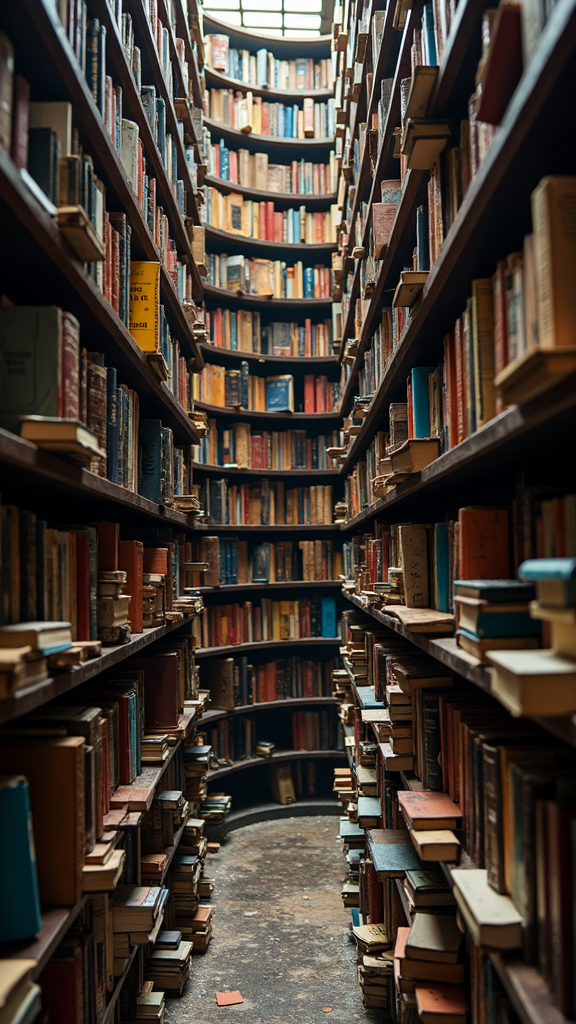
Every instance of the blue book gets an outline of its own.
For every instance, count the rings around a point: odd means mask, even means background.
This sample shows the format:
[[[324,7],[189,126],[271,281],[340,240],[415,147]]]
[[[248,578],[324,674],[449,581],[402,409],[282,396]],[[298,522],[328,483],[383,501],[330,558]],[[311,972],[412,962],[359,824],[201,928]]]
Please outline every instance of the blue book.
[[[166,166],[167,160],[167,146],[166,123],[166,105],[163,97],[158,97],[156,101],[156,127],[157,132],[156,139],[159,152],[164,166]]]
[[[428,0],[424,6],[424,10],[423,17],[426,37],[429,66],[437,66],[438,62],[436,45],[434,19],[434,13],[432,0]]]
[[[162,421],[154,419],[141,419],[139,427],[139,441],[141,453],[138,491],[140,495],[160,505],[162,494]]]
[[[414,438],[428,438],[430,434],[430,413],[429,396],[428,375],[434,372],[434,367],[416,367],[411,370],[412,401]]]
[[[40,931],[41,923],[38,883],[28,783],[23,775],[5,775],[0,778],[0,867],[5,883],[0,920],[0,942],[11,942],[30,938]]]
[[[500,579],[490,580],[454,580],[454,593],[463,596],[477,598],[496,603],[511,602],[517,603],[531,601],[535,596],[535,589],[533,584],[525,583],[510,579]]]
[[[284,112],[284,137],[289,138],[293,138],[293,112],[291,107],[285,107]]]
[[[335,637],[338,635],[337,630],[337,624],[336,601],[335,597],[321,597],[321,637]]]
[[[303,272],[304,294],[304,298],[308,299],[310,298],[314,298],[314,267],[305,267]]]
[[[445,521],[434,525],[434,573],[436,604],[437,611],[450,612],[449,595],[449,556],[448,525]]]
[[[240,404],[246,410],[249,406],[249,366],[248,361],[242,359],[240,366],[240,371],[241,375],[240,380]]]
[[[220,148],[220,178],[223,180],[229,180],[229,151],[223,140],[220,140],[219,146]]]
[[[386,706],[384,702],[376,699],[374,686],[356,686],[356,691],[361,708],[366,709],[384,708]]]
[[[562,580],[567,581],[576,580],[576,558],[550,558],[530,559],[523,562],[519,568],[519,575],[521,579],[537,581],[544,580]]]
[[[514,612],[507,613],[503,612],[484,613],[480,612],[475,618],[471,616],[466,618],[459,628],[465,635],[475,639],[541,636],[541,622],[531,618],[528,613]]]
[[[351,912],[352,926],[354,927],[358,927],[361,925],[361,921],[360,912],[359,908],[351,908]]]
[[[281,375],[267,378],[265,390],[266,398],[266,412],[294,412],[294,398],[293,377],[290,375]]]
[[[237,350],[237,319],[236,315],[234,311],[230,311],[230,350]]]
[[[119,437],[117,372],[115,367],[107,367],[107,475],[109,480],[115,484],[119,484]]]
[[[374,869],[378,875],[385,875],[402,877],[406,871],[421,869],[421,862],[417,852],[408,834],[402,830],[387,830],[385,842],[374,842],[369,835],[369,847]]]

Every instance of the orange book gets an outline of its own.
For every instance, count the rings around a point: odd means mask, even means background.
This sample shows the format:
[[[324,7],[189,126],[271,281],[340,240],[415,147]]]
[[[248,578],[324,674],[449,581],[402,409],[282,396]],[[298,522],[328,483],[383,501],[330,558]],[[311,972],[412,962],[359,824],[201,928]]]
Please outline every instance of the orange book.
[[[424,1024],[465,1024],[467,1013],[467,1006],[463,987],[459,985],[426,985],[416,984],[415,991],[419,1020]]]
[[[459,509],[459,538],[458,569],[459,579],[508,579],[510,575],[509,514],[506,508],[482,508],[468,507]]]
[[[315,411],[318,413],[322,413],[326,412],[325,393],[325,378],[322,376],[318,376],[315,381]]]
[[[317,411],[315,401],[315,380],[313,375],[304,375],[304,413],[313,413]]]
[[[146,573],[152,573],[168,575],[168,547],[145,547],[143,555],[143,571]]]
[[[267,241],[274,241],[274,203],[269,201],[265,203],[266,209],[266,220],[265,237]]]
[[[305,321],[305,350],[304,354],[306,358],[312,356],[312,324],[311,319],[307,318]]]
[[[458,805],[452,801],[448,795],[442,792],[426,791],[398,791],[398,803],[410,828],[415,830],[436,829],[453,829],[458,827],[461,816],[461,811]]]
[[[266,701],[274,701],[276,698],[276,663],[274,661],[266,663],[265,668]]]
[[[127,591],[131,598],[129,605],[129,616],[132,632],[137,633],[143,632],[142,590],[143,584],[143,543],[139,541],[121,541],[119,547],[119,568],[127,573]]]

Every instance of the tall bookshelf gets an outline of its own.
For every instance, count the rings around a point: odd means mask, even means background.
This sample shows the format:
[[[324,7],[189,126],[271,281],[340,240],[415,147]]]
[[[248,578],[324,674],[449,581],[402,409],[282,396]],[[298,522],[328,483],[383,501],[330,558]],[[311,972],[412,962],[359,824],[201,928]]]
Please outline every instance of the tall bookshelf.
[[[2,625],[73,615],[73,639],[81,647],[101,635],[100,625],[83,636],[77,614],[83,590],[90,591],[87,607],[96,625],[98,558],[104,557],[92,524],[118,524],[120,541],[137,541],[168,554],[167,566],[156,573],[157,594],[166,600],[151,613],[152,624],[129,631],[86,656],[86,648],[67,667],[48,665],[21,686],[3,665],[1,710],[3,775],[23,771],[9,753],[11,731],[33,745],[32,715],[52,714],[56,703],[73,708],[99,706],[113,680],[129,678],[132,658],[180,650],[182,655],[178,716],[163,736],[161,756],[144,761],[108,798],[112,818],[95,838],[120,862],[123,869],[97,886],[99,899],[110,898],[117,883],[136,887],[151,880],[142,868],[141,855],[150,850],[142,834],[163,790],[185,790],[183,747],[192,742],[203,705],[193,653],[192,625],[202,601],[190,597],[190,573],[185,569],[186,543],[195,522],[183,498],[191,493],[191,446],[200,439],[193,417],[192,376],[204,363],[193,329],[202,299],[202,280],[193,253],[195,230],[200,226],[202,51],[196,3],[71,2],[8,6],[1,15],[3,134],[0,149],[0,204],[3,226],[1,286],[2,307],[49,306],[67,311],[79,324],[80,345],[98,365],[117,370],[117,389],[131,397],[131,420],[119,421],[130,435],[129,470],[122,479],[112,469],[121,441],[102,396],[88,428],[101,431],[99,470],[25,440],[13,428],[0,430],[2,493]],[[22,960],[31,961],[15,980],[27,1002],[26,1020],[47,1020],[46,1009],[41,1009],[50,976],[51,1019],[67,1014],[70,1000],[79,999],[90,1019],[106,1024],[136,1016],[136,1000],[149,965],[150,943],[134,944],[117,956],[110,908],[103,928],[92,903],[91,886],[77,862],[81,878],[79,900],[42,901],[40,930],[0,946],[3,975]],[[157,314],[162,332],[147,354],[130,331],[129,293],[131,261],[157,265]],[[33,128],[38,123],[50,139],[53,175],[57,156],[80,163],[82,178],[72,198],[49,192],[57,177],[37,179],[48,165],[33,161]],[[166,450],[155,466],[169,481],[152,497],[139,478],[138,430],[144,421],[161,424]],[[61,571],[51,616],[39,603],[48,572],[33,531],[57,537]],[[189,815],[198,815],[201,799],[183,801],[154,885],[168,887]],[[59,1007],[52,969],[64,960],[62,941],[71,957],[81,957],[86,988],[70,975],[59,991],[66,1004]],[[91,536],[90,563],[82,570],[71,554],[71,534]],[[67,202],[83,207],[75,239],[65,232],[60,207]],[[53,835],[72,848],[69,822],[53,820]],[[122,124],[139,140],[139,158],[131,162]],[[79,817],[90,814],[83,787],[76,793]],[[42,866],[46,853],[36,835],[37,863]],[[78,388],[62,371],[57,386]],[[112,564],[118,556],[117,534],[108,551]],[[17,606],[18,587],[34,607]],[[135,721],[132,749],[139,744],[140,723]],[[63,794],[73,782],[64,773],[60,778]],[[3,335],[3,360],[9,359],[10,344]],[[63,884],[73,888],[62,861]],[[115,575],[119,562],[106,567]]]
[[[412,770],[396,771],[383,722],[391,699],[377,673],[387,671],[394,683],[394,653],[452,680],[452,694],[485,708],[502,726],[501,746],[525,728],[536,751],[541,744],[570,764],[576,738],[572,714],[550,716],[543,701],[537,715],[509,716],[510,701],[497,695],[493,665],[459,646],[451,592],[439,600],[434,524],[445,524],[451,553],[461,554],[466,541],[459,509],[489,506],[508,510],[510,521],[509,567],[497,575],[515,578],[524,558],[576,555],[573,532],[565,528],[559,514],[573,502],[574,473],[562,458],[563,439],[575,430],[573,357],[557,348],[548,357],[531,333],[534,317],[515,335],[507,360],[495,346],[496,328],[486,335],[488,366],[474,348],[475,282],[493,288],[497,265],[513,252],[523,258],[523,303],[531,300],[530,232],[536,232],[533,194],[545,176],[575,175],[574,158],[562,143],[558,120],[575,114],[563,104],[575,57],[574,3],[555,3],[539,29],[523,3],[514,10],[514,26],[516,74],[504,85],[502,47],[509,8],[461,0],[458,4],[375,3],[344,3],[336,20],[335,45],[344,54],[337,117],[344,144],[339,196],[344,212],[339,252],[343,272],[342,401],[346,447],[339,457],[348,503],[345,537],[344,595],[350,632],[344,717],[357,723],[351,766],[353,794],[362,796],[362,775],[376,743],[380,809],[377,828],[406,828],[395,792],[424,790],[420,732],[413,731]],[[538,952],[525,940],[534,906],[521,917],[525,948],[476,947],[470,925],[463,918],[466,1020],[522,1021],[573,1019],[572,996],[564,988],[571,938],[559,940],[560,967],[554,972],[546,961],[546,935],[538,933]],[[399,524],[426,524],[428,552],[416,567],[431,574],[424,601],[411,598],[406,564],[400,564]],[[379,1002],[400,1022],[419,1018],[412,985],[400,990],[401,958]],[[455,868],[493,867],[470,842],[470,805],[462,822],[460,861],[421,865],[442,870],[451,887],[457,886]],[[395,912],[391,949],[396,945],[396,925],[411,927],[415,910],[401,881],[395,880]],[[430,404],[426,429],[416,427],[417,382],[412,370],[426,367],[425,402]],[[354,667],[352,641],[364,638],[369,680],[376,674],[376,699]],[[414,449],[416,438],[429,438],[426,459],[406,469],[394,452]],[[452,338],[463,342],[457,389],[445,371]],[[415,137],[421,125],[442,135],[422,159]],[[360,910],[365,924],[374,892],[360,870]],[[571,872],[557,880],[561,900],[571,900]],[[372,864],[378,833],[366,832],[365,858]],[[378,671],[370,643],[392,650]],[[479,367],[491,412],[478,405]],[[516,856],[529,862],[535,848],[526,840]],[[448,566],[447,587],[459,576],[458,563]],[[495,828],[515,829],[503,810]],[[500,92],[500,109],[488,108],[493,88]],[[554,527],[545,520],[552,506],[559,512]],[[403,407],[405,434],[394,433]],[[450,404],[461,423],[450,423]],[[442,764],[452,755],[441,746]]]
[[[197,656],[203,678],[212,677],[223,658],[253,666],[249,696],[238,697],[233,712],[214,705],[203,721],[219,762],[207,777],[215,786],[224,780],[237,808],[269,801],[270,765],[290,764],[297,784],[302,775],[300,760],[316,763],[318,794],[328,788],[327,758],[338,761],[342,759],[328,666],[338,655],[339,640],[335,628],[329,636],[321,635],[321,623],[312,626],[313,636],[297,626],[284,634],[262,633],[225,643],[211,624],[229,605],[266,602],[315,603],[338,596],[337,563],[326,554],[328,541],[335,553],[340,547],[332,508],[339,495],[338,474],[323,449],[338,438],[339,417],[335,387],[340,373],[332,342],[332,291],[325,288],[321,297],[295,298],[291,294],[257,295],[248,283],[226,289],[213,279],[209,266],[217,254],[281,262],[283,269],[301,261],[305,267],[330,266],[335,234],[318,243],[289,235],[286,222],[292,210],[329,215],[337,196],[327,180],[334,137],[289,138],[238,129],[214,120],[213,90],[229,90],[238,98],[302,108],[305,100],[325,103],[333,97],[332,87],[279,89],[275,83],[231,77],[232,56],[215,71],[216,47],[225,36],[229,52],[246,51],[254,58],[264,46],[274,60],[331,65],[330,39],[302,40],[268,39],[205,18],[207,107],[205,121],[208,156],[207,187],[224,198],[212,197],[204,218],[208,275],[204,284],[208,343],[200,345],[208,373],[214,365],[229,374],[243,369],[251,377],[292,376],[294,392],[292,411],[274,412],[255,399],[224,405],[236,396],[222,390],[219,404],[203,389],[194,405],[207,415],[212,438],[197,449],[194,471],[208,519],[197,526],[196,558],[213,563],[214,551],[219,549],[221,576],[201,589],[206,607],[203,637]],[[239,148],[254,162],[254,154],[263,154],[269,165],[324,164],[322,180],[311,171],[307,183],[301,175],[298,194],[293,178],[276,182],[235,171]],[[301,750],[290,725],[297,711],[324,716],[321,744],[307,742]],[[327,412],[304,411],[304,377],[323,375],[331,397]],[[269,565],[259,573],[254,550],[270,543],[277,549],[288,542],[292,547],[292,564],[287,572]],[[227,451],[224,438],[238,431],[240,423],[252,438],[263,436],[264,460],[257,463],[253,439],[249,452]],[[245,205],[243,233],[232,233],[233,224],[216,218],[217,204],[232,197]],[[298,542],[324,543],[324,564],[304,573]],[[282,240],[275,241],[253,212],[273,203],[276,216],[284,219]],[[283,682],[278,674],[273,695],[258,688],[257,672],[273,661],[283,666]],[[281,452],[271,438],[272,432],[292,432],[299,435],[303,451]],[[332,487],[319,513],[305,507],[309,487]],[[281,512],[281,488],[286,493],[300,488],[300,510]],[[305,662],[315,663],[316,680],[303,692],[302,672]],[[226,576],[224,546],[234,546],[238,565]],[[256,740],[275,742],[271,758],[256,757]],[[245,544],[248,561],[243,579],[238,550]],[[240,319],[250,315],[252,330],[240,336]],[[265,509],[267,487],[276,499],[272,511]],[[301,795],[315,795],[314,785],[307,789],[305,777]],[[305,355],[303,333],[307,321],[309,336]],[[251,204],[252,220],[246,225],[246,207]],[[282,348],[271,332],[282,331]],[[319,436],[313,455],[308,440]],[[225,496],[217,494],[221,481],[225,481]],[[237,338],[233,337],[232,319],[237,326]]]

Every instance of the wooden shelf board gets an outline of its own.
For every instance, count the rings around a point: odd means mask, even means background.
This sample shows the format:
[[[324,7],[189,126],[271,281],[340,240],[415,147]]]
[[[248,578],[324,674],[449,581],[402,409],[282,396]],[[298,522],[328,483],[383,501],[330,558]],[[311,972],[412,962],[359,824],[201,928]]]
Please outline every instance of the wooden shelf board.
[[[212,302],[270,311],[273,315],[281,310],[299,312],[305,317],[314,311],[327,310],[332,304],[331,298],[294,299],[284,298],[272,298],[260,296],[224,289],[205,282],[204,287],[204,294],[206,299]]]
[[[142,812],[150,810],[157,788],[166,770],[174,758],[179,748],[180,743],[178,742],[169,748],[167,757],[160,765],[143,767],[141,774],[129,785],[119,785],[112,796],[113,806],[128,804],[131,811]]]
[[[82,665],[67,672],[63,671],[38,683],[18,691],[11,697],[0,702],[0,723],[9,721],[38,707],[51,700],[68,692],[76,687],[126,659],[172,631],[191,621],[191,616],[184,616],[181,621],[168,623],[160,627],[145,630],[142,634],[134,634],[134,639],[128,644],[112,647],[103,647],[101,657],[89,660]]]
[[[209,475],[214,475],[230,477],[241,477],[245,479],[251,477],[266,477],[284,479],[288,479],[311,476],[322,480],[331,479],[338,479],[339,471],[335,470],[296,469],[286,470],[240,468],[224,466],[217,466],[194,462],[192,466],[194,473],[205,473]]]
[[[312,194],[306,193],[279,192],[259,189],[225,180],[211,174],[206,174],[204,181],[205,185],[214,187],[224,193],[234,192],[254,201],[271,201],[283,207],[304,205],[308,207],[321,208],[337,203],[337,193]]]
[[[120,994],[121,989],[131,969],[140,948],[139,946],[134,946],[130,953],[126,967],[123,973],[119,978],[115,979],[115,986],[103,1016],[99,1024],[114,1024],[116,1007]]]
[[[289,590],[294,589],[331,589],[340,588],[341,584],[339,580],[321,580],[317,581],[284,581],[265,583],[236,584],[208,587],[202,587],[194,588],[205,596],[216,596],[221,593],[241,593],[245,591],[255,592],[256,591],[275,589],[285,589]]]
[[[277,640],[262,641],[217,647],[201,648],[196,649],[195,656],[199,658],[214,656],[225,656],[236,653],[241,654],[258,650],[277,649],[295,644],[309,648],[316,646],[329,647],[339,646],[342,640],[338,637],[332,638],[318,637],[307,637]]]
[[[243,148],[251,148],[246,146],[250,142],[253,146],[264,147],[269,146],[273,149],[284,149],[294,152],[294,148],[301,149],[304,153],[316,150],[325,150],[334,147],[334,138],[309,138],[299,139],[273,136],[241,131],[207,117],[204,117],[204,124],[214,136],[223,136],[241,144]]]
[[[305,98],[311,98],[318,102],[325,101],[334,95],[333,89],[282,89],[259,86],[245,83],[216,70],[206,65],[205,70],[207,85],[211,84],[216,87],[237,90],[250,91],[257,96],[261,96],[267,100],[282,102],[288,100],[296,102]]]
[[[11,943],[0,943],[0,959],[28,959],[35,960],[37,964],[32,976],[37,979],[50,959],[66,932],[85,906],[88,897],[84,895],[74,907],[46,907],[42,909],[41,917],[42,923],[40,932],[36,936]]]
[[[271,764],[286,763],[292,760],[327,758],[346,759],[345,751],[329,750],[293,750],[291,751],[275,751],[271,756],[247,758],[207,772],[206,779],[207,783],[212,782],[241,770],[263,764]]]
[[[568,1020],[555,1005],[550,992],[543,978],[536,968],[528,965],[517,959],[509,958],[497,953],[490,953],[490,959],[522,1024],[568,1024]]]
[[[216,533],[227,532],[243,534],[254,533],[278,533],[283,534],[328,533],[334,536],[337,527],[333,524],[286,524],[265,526],[261,525],[248,525],[210,524],[200,523],[195,527],[196,533],[205,532]]]
[[[338,365],[338,360],[336,356],[311,356],[304,359],[300,356],[278,356],[252,352],[245,352],[241,350],[233,350],[214,345],[210,343],[201,343],[200,348],[203,355],[210,361],[212,357],[217,356],[219,360],[222,356],[226,360],[234,361],[239,359],[261,363],[269,363],[276,366],[283,364],[295,369],[300,369],[304,372],[308,372],[308,368],[312,366],[331,367],[335,369]]]
[[[271,412],[248,410],[242,408],[224,407],[215,406],[202,401],[195,401],[195,408],[206,412],[208,416],[232,418],[245,421],[252,421],[265,420],[271,423],[276,422],[284,424],[301,424],[308,423],[321,424],[327,422],[334,422],[340,420],[340,415],[337,410],[326,413],[280,412]]]
[[[102,478],[91,472],[60,457],[56,454],[40,450],[36,445],[0,428],[0,464],[10,465],[30,475],[31,480],[42,478],[64,492],[74,492],[76,496],[91,501],[105,502],[131,510],[135,513],[151,517],[164,523],[187,529],[192,528],[195,521],[190,517],[167,506],[157,504],[127,489]]]
[[[308,264],[321,257],[328,260],[329,254],[337,249],[337,242],[309,243],[299,243],[276,242],[228,232],[219,228],[206,225],[205,232],[207,244],[211,242],[217,247],[216,251],[239,249],[242,251],[247,250],[253,250],[260,253],[262,258],[274,258],[267,253],[276,254],[276,258],[282,258],[283,253],[287,262],[299,257]]]
[[[203,713],[199,725],[200,729],[205,724],[210,724],[215,721],[231,715],[235,716],[265,710],[287,709],[291,707],[325,705],[335,705],[339,702],[333,697],[304,697],[300,698],[289,698],[263,702],[258,702],[254,704],[236,707],[232,710],[226,710],[216,709]]]

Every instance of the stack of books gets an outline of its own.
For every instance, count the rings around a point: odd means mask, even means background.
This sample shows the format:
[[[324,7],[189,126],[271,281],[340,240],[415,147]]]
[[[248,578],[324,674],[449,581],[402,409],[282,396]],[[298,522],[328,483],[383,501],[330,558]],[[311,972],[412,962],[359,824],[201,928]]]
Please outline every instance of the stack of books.
[[[193,944],[193,953],[201,953],[207,950],[212,934],[212,928],[213,910],[210,905],[205,905],[199,907],[192,919],[190,927],[190,937]]]
[[[203,860],[196,854],[178,852],[173,859],[170,875],[170,888],[173,895],[175,918],[179,920],[193,917],[199,906],[198,886],[203,866]]]
[[[392,943],[383,924],[353,925],[352,935],[356,945],[358,961],[358,980],[362,993],[362,1002],[365,1007],[386,1009],[390,1005],[389,990],[393,972],[393,962]]]
[[[460,843],[453,831],[461,826],[461,809],[445,793],[426,791],[398,791],[398,803],[421,861],[454,861],[458,859]]]
[[[403,1006],[416,1008],[417,1002],[417,991],[421,990],[421,1000],[426,989],[438,985],[446,989],[445,994],[462,1004],[464,1014],[466,1009],[462,984],[464,980],[464,965],[461,961],[462,934],[458,927],[455,916],[439,914],[417,912],[414,916],[411,927],[398,927],[394,952],[394,974],[396,990],[400,995]],[[451,1016],[447,1018],[453,1024],[455,1019]]]
[[[192,943],[182,940],[173,946],[155,945],[147,964],[146,971],[146,977],[148,981],[152,981],[156,987],[171,995],[180,996],[189,977],[190,961],[192,950]]]
[[[97,606],[98,636],[102,643],[118,645],[129,642],[131,637],[129,614],[129,607],[131,600],[131,596],[125,593],[128,580],[126,571],[119,570],[115,571],[99,571],[98,576],[97,595],[98,593]]]
[[[198,805],[205,799],[207,793],[206,786],[206,774],[209,768],[212,748],[209,744],[184,747],[184,791],[189,804]]]
[[[529,583],[503,579],[499,580],[454,580],[454,600],[458,613],[457,643],[460,647],[483,663],[487,663],[486,651],[493,650],[535,649],[540,646],[541,628],[539,622],[529,616],[529,603],[534,596],[534,587]]]
[[[112,897],[112,909],[114,940],[114,976],[121,976],[125,970],[132,946],[155,941],[163,921],[165,905],[170,894],[168,889],[157,886],[118,886],[114,891]]]
[[[159,1024],[163,1024],[165,1012],[165,996],[163,991],[153,991],[153,982],[144,982],[137,999],[135,1018],[136,1021],[153,1021]]]
[[[212,826],[224,824],[231,809],[232,799],[230,796],[223,794],[215,794],[206,797],[202,802],[200,809],[200,816]]]
[[[435,869],[411,869],[406,872],[403,884],[404,892],[409,904],[411,916],[416,912],[426,912],[435,913],[452,912],[448,908],[454,909],[455,901],[449,883],[441,870]]]
[[[46,678],[48,674],[48,656],[69,650],[72,646],[71,622],[24,622],[0,627],[0,698],[6,698],[21,688]]]

